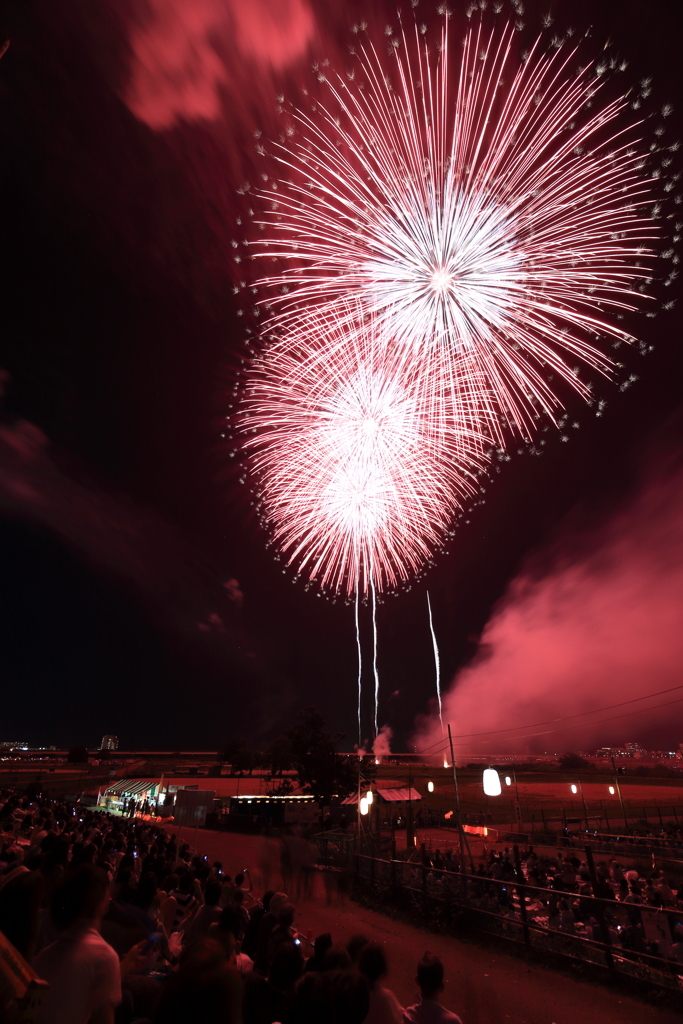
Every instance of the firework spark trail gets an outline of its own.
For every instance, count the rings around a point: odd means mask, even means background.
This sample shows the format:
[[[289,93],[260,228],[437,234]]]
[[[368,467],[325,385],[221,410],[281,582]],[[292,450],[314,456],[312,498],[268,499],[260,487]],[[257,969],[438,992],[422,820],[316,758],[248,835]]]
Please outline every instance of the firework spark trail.
[[[628,100],[606,98],[604,67],[587,65],[576,70],[577,50],[560,43],[548,57],[538,41],[520,62],[515,55],[513,26],[489,34],[480,26],[467,32],[460,58],[450,61],[447,19],[439,46],[401,30],[390,42],[387,67],[370,40],[359,47],[355,78],[317,76],[329,89],[329,101],[295,113],[276,156],[286,177],[260,193],[270,207],[259,222],[263,235],[251,253],[279,266],[255,284],[267,286],[260,340],[270,343],[253,362],[239,424],[258,482],[260,515],[288,563],[325,589],[355,597],[360,750],[362,677],[359,600],[369,593],[372,604],[376,734],[378,725],[377,594],[415,575],[441,542],[458,505],[475,493],[492,444],[504,445],[515,432],[529,439],[542,412],[556,421],[566,384],[590,401],[592,392],[570,360],[609,376],[615,366],[601,348],[635,340],[620,321],[641,302],[651,280],[649,245],[660,236],[636,126],[624,115]],[[441,719],[440,660],[428,596]]]
[[[377,737],[378,733],[378,714],[379,692],[379,677],[377,663],[377,652],[378,642],[376,612],[376,590],[374,582],[373,569],[372,564],[370,567],[370,578],[372,605],[373,647],[374,698],[374,736]]]
[[[575,51],[562,46],[546,57],[538,41],[519,68],[513,56],[513,26],[487,37],[482,27],[468,31],[457,76],[453,72],[446,26],[437,58],[431,57],[425,41],[402,34],[388,73],[371,41],[359,47],[364,88],[338,77],[328,82],[331,101],[317,106],[315,118],[299,110],[296,115],[298,138],[292,151],[280,146],[278,159],[290,177],[262,194],[273,207],[261,222],[270,232],[256,247],[261,255],[285,262],[285,267],[260,282],[269,287],[270,330],[287,329],[286,345],[310,331],[311,313],[350,332],[357,329],[356,313],[346,302],[354,294],[374,314],[380,343],[402,349],[406,365],[418,362],[426,386],[445,349],[454,359],[466,352],[484,385],[476,399],[481,417],[498,441],[508,424],[529,437],[539,408],[551,416],[562,403],[546,377],[556,375],[586,398],[590,391],[566,359],[579,360],[603,374],[611,373],[611,362],[594,342],[599,335],[626,342],[634,339],[616,320],[642,300],[635,285],[650,275],[639,263],[657,232],[645,209],[652,201],[641,155],[619,121],[626,100],[600,101],[601,80],[589,66],[574,73]]]
[[[427,592],[428,609],[430,628],[433,646],[435,662],[435,669],[436,689],[438,701],[439,713],[439,717],[441,725],[442,735],[443,733],[443,727],[442,706],[440,680],[440,659],[438,646],[435,632],[433,622],[431,604],[429,592]]]
[[[356,580],[355,593],[355,623],[358,663],[358,705],[357,709],[358,721],[358,750],[360,754],[362,743],[362,723],[361,708],[362,686],[362,650],[360,638],[359,621],[360,580],[357,574]]]
[[[331,591],[364,594],[393,587],[416,573],[442,541],[457,506],[477,491],[477,474],[487,462],[488,438],[481,433],[470,390],[474,372],[466,363],[443,359],[442,372],[432,374],[428,393],[417,369],[410,369],[400,355],[376,344],[374,324],[371,318],[350,336],[327,326],[327,333],[308,345],[276,346],[253,363],[239,423],[259,486],[261,514],[288,563]]]

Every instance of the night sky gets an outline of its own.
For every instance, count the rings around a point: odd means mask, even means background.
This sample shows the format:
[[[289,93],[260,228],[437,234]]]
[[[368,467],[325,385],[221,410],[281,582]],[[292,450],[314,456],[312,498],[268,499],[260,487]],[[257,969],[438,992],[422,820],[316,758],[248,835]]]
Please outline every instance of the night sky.
[[[3,689],[0,740],[26,739],[33,744],[97,744],[104,733],[117,733],[124,748],[215,749],[236,733],[261,747],[290,725],[301,708],[313,702],[351,747],[355,733],[355,651],[352,610],[304,591],[273,559],[220,432],[245,335],[227,264],[250,125],[272,118],[270,96],[306,79],[312,59],[346,44],[350,24],[365,4],[290,0],[275,31],[262,0],[249,6],[251,23],[231,35],[232,4],[178,0],[166,4],[176,36],[150,29],[164,6],[157,0],[142,14],[135,3],[54,0],[28,3],[0,3],[2,34],[11,44],[0,62],[0,194],[3,199],[0,354],[5,394],[0,419],[0,677]],[[627,356],[638,381],[624,393],[604,382],[604,417],[570,399],[570,412],[581,424],[564,445],[550,431],[543,457],[513,456],[427,579],[379,608],[381,722],[392,726],[395,749],[407,749],[417,718],[433,703],[433,662],[424,591],[430,590],[445,682],[474,657],[493,608],[522,569],[538,576],[551,571],[559,548],[580,553],[655,482],[679,480],[682,448],[680,304],[671,311],[637,323],[639,336],[656,347],[648,357]],[[551,4],[558,23],[593,27],[593,38],[610,38],[627,59],[633,83],[652,74],[656,103],[672,102],[679,124],[682,109],[678,5],[670,2],[562,2]],[[192,61],[218,67],[206,86],[209,117],[187,112],[168,126],[151,125],[166,101],[153,84],[155,64],[131,87],[139,56],[179,46],[176,35],[188,43],[176,78],[192,77]],[[682,741],[679,704],[640,727],[630,719],[619,734],[655,745]],[[593,694],[594,706],[607,705],[619,688],[607,683]],[[380,26],[396,6],[376,4],[372,13]],[[203,48],[186,39],[206,19]],[[662,689],[656,676],[642,681],[644,692]],[[145,120],[140,97],[146,88],[152,97]],[[529,21],[549,6],[530,3]],[[678,540],[668,549],[675,564],[682,550]],[[562,705],[572,713],[572,685]],[[367,677],[366,732],[371,722]],[[370,653],[370,619],[363,642]]]

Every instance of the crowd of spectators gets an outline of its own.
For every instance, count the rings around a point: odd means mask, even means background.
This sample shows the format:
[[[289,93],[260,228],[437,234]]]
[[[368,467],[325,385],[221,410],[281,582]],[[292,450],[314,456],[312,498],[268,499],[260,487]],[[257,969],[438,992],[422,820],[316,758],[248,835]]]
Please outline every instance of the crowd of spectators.
[[[583,831],[566,828],[561,830],[559,837],[566,845],[580,846],[588,842],[600,847],[608,847],[617,850],[628,850],[634,847],[654,848],[661,853],[669,852],[678,857],[683,849],[683,830],[672,823],[662,824],[661,829],[653,829],[643,823],[638,826],[622,827],[616,832],[587,833]]]
[[[296,908],[285,893],[270,890],[257,897],[248,871],[229,875],[220,862],[211,863],[178,842],[172,831],[153,822],[121,817],[62,801],[32,800],[12,791],[0,792],[0,931],[48,987],[34,1020],[41,1024],[239,1024],[460,1024],[459,1018],[441,1005],[439,997],[444,985],[444,967],[437,957],[427,952],[416,967],[420,1000],[405,1010],[385,983],[388,971],[384,949],[359,935],[344,945],[334,943],[331,934],[320,935],[311,945],[296,929]],[[4,1024],[5,1007],[0,1006],[0,1024]]]
[[[561,851],[539,855],[531,845],[520,857],[521,878],[511,850],[491,848],[465,880],[457,858],[450,852],[423,850],[421,867],[427,872],[425,880],[431,893],[437,895],[460,894],[469,907],[500,915],[517,922],[521,920],[520,895],[516,884],[523,881],[526,919],[550,930],[597,941],[605,941],[606,935],[600,917],[606,922],[610,944],[619,948],[666,958],[683,964],[683,931],[674,914],[671,918],[671,941],[658,941],[646,935],[641,909],[683,911],[683,903],[664,871],[652,869],[644,874],[633,868],[625,869],[616,858],[598,861],[594,866],[594,874],[586,860]],[[594,899],[610,902],[598,905]]]

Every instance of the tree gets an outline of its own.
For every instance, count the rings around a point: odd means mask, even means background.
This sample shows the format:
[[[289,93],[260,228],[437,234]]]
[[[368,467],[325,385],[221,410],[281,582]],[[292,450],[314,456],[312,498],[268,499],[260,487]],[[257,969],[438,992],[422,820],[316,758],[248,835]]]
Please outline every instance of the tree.
[[[332,736],[324,730],[325,719],[312,705],[300,712],[298,724],[287,730],[286,735],[290,745],[292,766],[295,771],[299,785],[303,792],[312,794],[320,804],[321,809],[330,803],[334,795],[346,795],[354,789],[357,781],[356,767],[352,760],[337,753],[337,746],[344,734]]]
[[[251,774],[257,762],[256,754],[248,748],[243,738],[239,737],[234,737],[226,743],[222,750],[218,752],[218,758],[219,762],[229,763],[230,767],[230,775],[233,776],[237,773],[242,774],[247,771]]]
[[[267,796],[286,796],[292,793],[294,789],[294,786],[289,778],[285,777],[280,780],[276,786],[273,786],[267,790]]]
[[[282,776],[283,772],[291,769],[292,765],[292,758],[291,745],[287,735],[282,735],[273,741],[265,753],[264,760],[264,766],[270,771],[271,777],[277,775]]]
[[[82,764],[88,762],[88,749],[84,746],[75,746],[69,750],[67,757],[67,762],[73,764]]]
[[[563,771],[592,771],[594,766],[587,760],[577,753],[573,752],[567,752],[558,759],[558,763]]]

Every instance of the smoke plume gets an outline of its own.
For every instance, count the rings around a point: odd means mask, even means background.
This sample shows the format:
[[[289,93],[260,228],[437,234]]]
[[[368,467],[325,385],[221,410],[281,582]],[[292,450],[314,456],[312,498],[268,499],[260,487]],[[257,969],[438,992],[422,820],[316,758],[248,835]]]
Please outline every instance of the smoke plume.
[[[560,732],[555,724],[537,726],[681,685],[683,654],[683,470],[646,485],[637,498],[595,532],[579,535],[564,534],[550,549],[537,555],[510,585],[483,632],[478,653],[473,662],[458,673],[444,699],[444,721],[451,722],[459,753],[478,752],[591,750],[594,746],[633,739],[653,745],[677,743],[681,738],[673,724],[680,721],[680,703],[647,710],[683,696],[682,690],[565,722]],[[442,738],[438,720],[423,721],[418,744],[423,748]]]
[[[313,30],[313,17],[307,0],[281,0],[277,4],[262,0],[158,0],[153,0],[130,32],[131,59],[130,76],[123,97],[135,116],[156,130],[168,129],[179,121],[215,121],[223,112],[223,91],[236,95],[247,86],[252,91],[261,84],[265,70],[281,71],[306,52]]]
[[[373,743],[373,752],[377,758],[387,756],[391,753],[390,744],[393,735],[393,731],[388,725],[384,725],[380,729]]]

